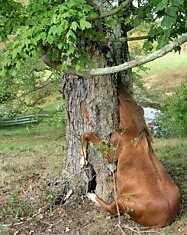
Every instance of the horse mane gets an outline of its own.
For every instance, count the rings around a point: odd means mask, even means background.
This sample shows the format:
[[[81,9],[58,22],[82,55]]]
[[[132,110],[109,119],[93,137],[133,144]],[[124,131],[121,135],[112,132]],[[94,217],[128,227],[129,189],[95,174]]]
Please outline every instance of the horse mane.
[[[137,147],[138,147],[139,144],[142,143],[144,148],[147,150],[151,147],[151,144],[153,141],[152,133],[151,132],[147,126],[145,126],[142,130],[137,138],[135,138],[134,146]]]
[[[146,139],[150,145],[153,141],[153,139],[152,134],[148,127],[146,126],[141,132],[139,136],[139,138],[143,140],[144,139]]]

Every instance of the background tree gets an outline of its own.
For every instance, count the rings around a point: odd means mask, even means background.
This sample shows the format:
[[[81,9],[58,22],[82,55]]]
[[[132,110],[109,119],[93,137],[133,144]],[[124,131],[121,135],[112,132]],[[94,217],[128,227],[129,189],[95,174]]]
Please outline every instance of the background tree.
[[[111,173],[103,159],[89,146],[88,155],[88,164],[86,168],[80,170],[79,153],[81,146],[81,135],[83,131],[92,129],[103,141],[108,141],[111,133],[117,128],[119,120],[118,114],[117,83],[123,83],[132,93],[131,68],[148,62],[162,56],[173,49],[177,50],[181,44],[187,40],[187,34],[177,37],[186,32],[186,2],[182,0],[133,1],[129,0],[123,1],[91,0],[87,1],[83,0],[74,1],[44,0],[39,1],[31,0],[25,5],[11,0],[5,2],[0,0],[0,15],[1,19],[0,28],[1,40],[8,42],[7,50],[3,53],[1,67],[1,78],[12,79],[30,57],[40,57],[47,65],[61,73],[63,84],[63,93],[67,114],[67,131],[66,135],[67,145],[67,152],[64,159],[63,179],[66,191],[73,190],[75,196],[95,188],[95,172],[96,174],[96,193],[105,200],[109,198],[113,189],[111,183]],[[148,32],[145,38],[144,49],[148,51],[152,49],[155,42],[158,50],[142,57],[129,62],[128,42],[128,32],[135,29],[144,22]],[[82,113],[89,113],[89,122]]]

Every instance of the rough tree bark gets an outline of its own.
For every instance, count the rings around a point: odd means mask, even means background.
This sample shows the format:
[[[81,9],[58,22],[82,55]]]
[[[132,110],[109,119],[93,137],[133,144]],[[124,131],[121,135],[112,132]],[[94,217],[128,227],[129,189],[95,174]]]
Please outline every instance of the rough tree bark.
[[[76,194],[85,194],[87,190],[91,190],[95,188],[94,184],[95,180],[94,176],[96,173],[96,193],[107,200],[111,195],[113,188],[111,181],[111,173],[102,157],[94,151],[92,146],[89,146],[88,155],[88,165],[81,169],[80,166],[80,156],[82,133],[92,129],[100,138],[108,140],[109,136],[118,126],[118,106],[116,84],[116,76],[107,75],[105,76],[95,77],[86,79],[81,77],[69,76],[64,78],[64,87],[63,91],[67,113],[67,131],[66,135],[67,147],[67,152],[64,161],[65,165],[63,173],[63,178],[65,178],[69,188],[73,190]],[[85,123],[81,109],[82,101],[84,104],[89,114],[89,119],[90,123]],[[100,53],[94,56],[97,60],[98,65],[105,66],[106,62],[104,58]]]

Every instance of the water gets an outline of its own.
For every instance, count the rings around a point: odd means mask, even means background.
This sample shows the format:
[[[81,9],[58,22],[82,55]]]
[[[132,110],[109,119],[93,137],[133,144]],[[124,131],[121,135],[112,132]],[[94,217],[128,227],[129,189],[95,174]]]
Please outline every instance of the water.
[[[153,121],[156,119],[157,114],[161,113],[161,111],[153,108],[147,107],[142,108],[144,109],[144,115],[146,122]]]

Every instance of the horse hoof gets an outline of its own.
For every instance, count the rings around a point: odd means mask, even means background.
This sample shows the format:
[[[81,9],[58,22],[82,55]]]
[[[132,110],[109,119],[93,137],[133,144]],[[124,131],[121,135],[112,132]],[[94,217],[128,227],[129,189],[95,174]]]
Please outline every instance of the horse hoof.
[[[92,193],[87,193],[87,197],[97,205],[98,205],[98,202],[96,200],[97,197],[96,194]]]
[[[84,168],[84,166],[86,166],[88,162],[87,163],[87,159],[86,161],[84,157],[81,157],[80,162],[80,168]]]
[[[80,154],[81,157],[84,156],[84,153],[82,148],[81,147]]]
[[[111,163],[107,165],[109,170],[112,172],[114,172],[117,168],[116,164],[115,163]]]

